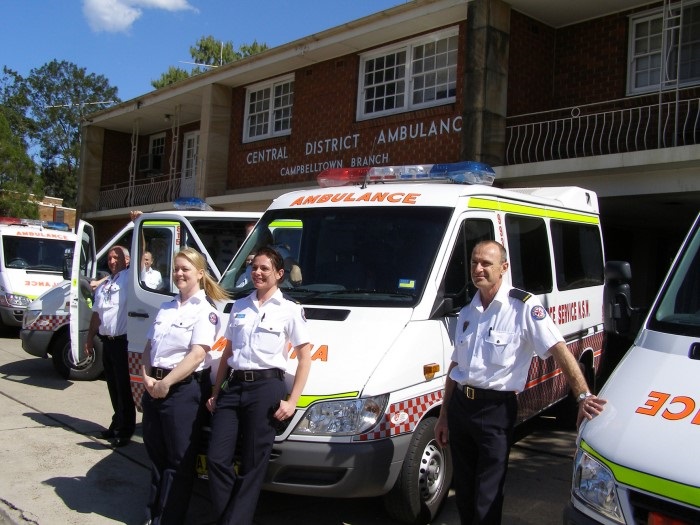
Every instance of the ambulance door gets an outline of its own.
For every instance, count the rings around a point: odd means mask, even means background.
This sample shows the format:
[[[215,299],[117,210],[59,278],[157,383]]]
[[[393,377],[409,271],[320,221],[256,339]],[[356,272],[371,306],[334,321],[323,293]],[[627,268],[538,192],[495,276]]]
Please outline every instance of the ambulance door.
[[[127,329],[129,336],[129,352],[143,353],[147,334],[161,305],[170,300],[178,293],[172,279],[172,269],[175,255],[181,248],[192,247],[204,255],[207,261],[208,269],[214,279],[218,279],[219,274],[213,261],[191,223],[184,217],[154,213],[139,217],[136,221],[131,253],[132,258],[129,291]],[[148,276],[143,271],[142,259],[146,252],[151,254],[151,269],[160,275],[160,279]]]
[[[92,291],[90,285],[90,280],[94,279],[96,274],[96,262],[97,258],[95,245],[94,228],[88,223],[81,220],[78,225],[76,235],[76,240],[70,264],[70,293],[69,297],[70,317],[71,366],[82,369],[93,356],[86,356],[84,351],[86,335],[92,313]]]

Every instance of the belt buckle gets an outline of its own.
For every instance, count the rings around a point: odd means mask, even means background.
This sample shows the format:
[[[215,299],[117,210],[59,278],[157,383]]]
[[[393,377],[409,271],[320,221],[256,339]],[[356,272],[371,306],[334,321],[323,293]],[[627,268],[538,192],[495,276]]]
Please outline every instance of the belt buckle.
[[[253,370],[245,370],[244,373],[244,381],[247,382],[251,382],[255,381],[255,374]]]
[[[475,391],[473,387],[469,386],[465,386],[464,390],[465,394],[468,399],[473,400],[475,399]]]
[[[163,379],[164,376],[163,369],[159,368],[158,367],[155,371],[155,379],[159,380]]]

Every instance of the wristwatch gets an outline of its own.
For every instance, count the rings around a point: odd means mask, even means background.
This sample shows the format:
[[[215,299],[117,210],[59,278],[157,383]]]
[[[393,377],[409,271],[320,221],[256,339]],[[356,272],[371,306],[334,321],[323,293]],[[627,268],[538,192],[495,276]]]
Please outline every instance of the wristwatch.
[[[586,391],[579,394],[577,398],[577,402],[579,403],[584,400],[588,397],[592,395],[591,393]]]

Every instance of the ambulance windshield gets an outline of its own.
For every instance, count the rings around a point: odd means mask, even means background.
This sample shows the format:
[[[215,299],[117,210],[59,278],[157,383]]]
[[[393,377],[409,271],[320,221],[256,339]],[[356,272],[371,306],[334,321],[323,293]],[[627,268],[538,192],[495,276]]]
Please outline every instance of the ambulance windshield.
[[[253,288],[247,259],[259,246],[272,245],[285,260],[285,278],[281,286],[284,291],[303,304],[333,304],[410,307],[417,303],[422,294],[453,208],[431,207],[393,207],[326,207],[268,211],[259,222],[227,270],[221,284],[236,298],[249,293]]]
[[[679,335],[694,337],[700,337],[700,215],[689,237],[673,267],[672,273],[661,293],[649,322],[651,329]]]
[[[2,237],[4,261],[4,266],[9,269],[17,269],[56,273],[62,272],[63,263],[65,250],[73,248],[74,242],[66,240],[50,239],[28,236],[14,236],[6,235]]]

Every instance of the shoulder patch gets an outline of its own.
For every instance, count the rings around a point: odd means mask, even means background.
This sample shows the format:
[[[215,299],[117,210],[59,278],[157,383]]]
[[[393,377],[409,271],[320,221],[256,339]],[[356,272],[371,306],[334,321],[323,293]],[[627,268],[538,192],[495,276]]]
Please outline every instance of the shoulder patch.
[[[543,306],[537,305],[531,309],[531,315],[534,320],[539,321],[543,319],[547,316],[547,313]]]
[[[211,312],[208,317],[211,324],[215,325],[217,324],[219,320],[217,314],[213,312]]]
[[[532,296],[530,293],[520,289],[514,288],[510,290],[509,295],[511,297],[519,300],[523,302],[527,302]]]

